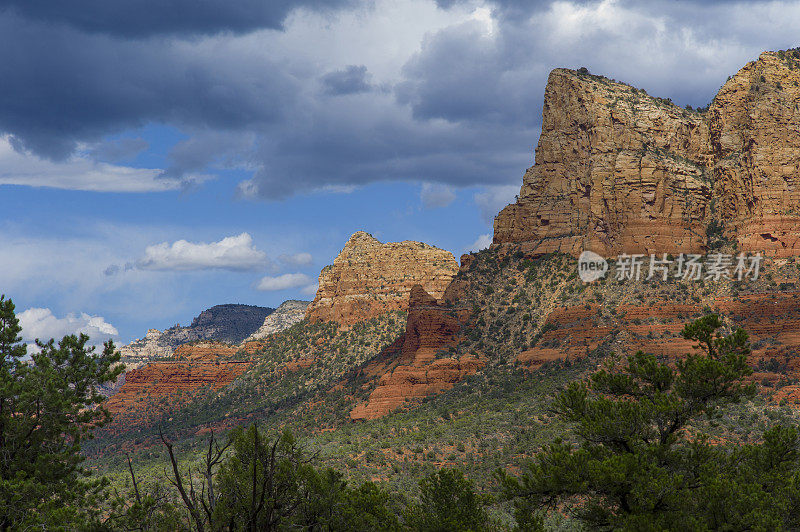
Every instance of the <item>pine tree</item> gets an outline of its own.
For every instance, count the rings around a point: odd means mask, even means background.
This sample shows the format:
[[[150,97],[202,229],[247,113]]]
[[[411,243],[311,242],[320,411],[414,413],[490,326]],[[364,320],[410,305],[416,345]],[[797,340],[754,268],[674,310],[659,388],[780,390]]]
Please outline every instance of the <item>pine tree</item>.
[[[572,383],[555,399],[554,410],[563,418],[574,423],[580,445],[558,441],[544,450],[518,478],[499,472],[507,496],[515,501],[517,522],[520,529],[540,529],[547,511],[568,500],[577,506],[576,516],[595,530],[772,530],[797,527],[797,520],[800,455],[797,429],[777,426],[765,434],[764,443],[755,445],[711,445],[706,437],[692,429],[691,422],[703,414],[710,414],[722,405],[753,395],[755,386],[744,384],[743,379],[752,372],[746,360],[750,350],[747,333],[738,327],[725,335],[722,320],[712,313],[685,326],[683,337],[697,342],[697,351],[671,365],[641,351],[628,358],[626,365],[610,365],[592,375],[590,381]]]
[[[473,483],[458,469],[444,468],[425,477],[419,482],[421,493],[420,503],[412,505],[407,509],[406,518],[412,530],[431,532],[463,532],[488,530],[489,518],[484,506],[488,501],[486,497],[476,492]]]
[[[45,343],[36,341],[39,352],[27,356],[13,302],[0,295],[0,530],[32,528],[70,528],[71,524],[85,528],[99,519],[98,508],[105,484],[102,479],[89,479],[86,471],[81,466],[80,445],[84,439],[91,436],[92,429],[108,420],[108,412],[100,406],[104,398],[99,392],[99,386],[114,379],[123,371],[112,341],[107,342],[99,355],[94,353],[95,347],[87,345],[89,336],[66,335],[57,345],[52,339]]]

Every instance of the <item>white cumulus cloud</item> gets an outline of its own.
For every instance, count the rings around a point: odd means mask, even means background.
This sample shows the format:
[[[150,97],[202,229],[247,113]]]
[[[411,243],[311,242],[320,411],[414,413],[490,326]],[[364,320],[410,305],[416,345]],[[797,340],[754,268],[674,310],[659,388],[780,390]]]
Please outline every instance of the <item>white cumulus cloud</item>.
[[[34,307],[17,314],[22,328],[23,341],[30,342],[37,338],[46,341],[54,337],[57,341],[66,335],[83,333],[89,335],[92,345],[99,345],[109,339],[118,336],[118,330],[101,316],[92,316],[86,313],[74,314],[68,314],[62,318],[55,316],[49,308],[38,308]]]
[[[266,291],[273,291],[301,287],[312,283],[312,279],[307,275],[300,273],[289,273],[276,276],[265,276],[257,283],[256,288],[257,290]]]
[[[153,192],[180,189],[186,181],[199,182],[205,180],[205,177],[174,179],[162,178],[162,169],[135,168],[94,161],[79,153],[62,162],[55,162],[21,151],[15,150],[8,135],[0,136],[0,185],[17,185],[100,192]]]
[[[170,243],[166,242],[146,247],[144,256],[137,261],[136,265],[139,269],[183,271],[217,269],[241,271],[256,270],[264,268],[269,264],[266,254],[255,248],[250,234],[245,232],[238,235],[226,237],[217,242],[206,243],[202,242],[196,243],[180,240]]]

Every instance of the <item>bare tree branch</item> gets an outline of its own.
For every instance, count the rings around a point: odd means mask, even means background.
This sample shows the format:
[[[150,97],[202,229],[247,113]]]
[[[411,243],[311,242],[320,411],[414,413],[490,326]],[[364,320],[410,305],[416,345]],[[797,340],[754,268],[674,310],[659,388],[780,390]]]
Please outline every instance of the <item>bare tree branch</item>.
[[[159,436],[166,447],[168,452],[173,471],[174,481],[170,480],[177,488],[181,496],[185,506],[186,506],[195,522],[197,528],[199,532],[204,532],[204,521],[193,501],[194,497],[190,498],[186,492],[173,450],[173,445],[167,441],[160,426],[159,427]],[[190,479],[190,489],[193,493],[193,487]]]
[[[130,456],[127,452],[126,456],[131,477],[134,489],[136,501],[141,506],[142,503],[137,481],[135,476]]]

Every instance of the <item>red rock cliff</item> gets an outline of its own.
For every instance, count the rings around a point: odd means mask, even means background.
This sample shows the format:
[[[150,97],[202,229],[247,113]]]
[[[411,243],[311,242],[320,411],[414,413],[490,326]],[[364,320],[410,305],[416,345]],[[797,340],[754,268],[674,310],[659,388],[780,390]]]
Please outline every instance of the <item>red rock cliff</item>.
[[[545,93],[542,131],[536,151],[536,164],[526,172],[517,202],[504,208],[494,221],[494,244],[517,243],[526,251],[537,253],[560,251],[576,255],[587,248],[608,256],[620,253],[703,252],[707,246],[707,229],[712,219],[724,226],[724,236],[737,241],[741,250],[780,256],[797,255],[800,248],[800,115],[797,111],[800,101],[800,58],[788,53],[765,52],[725,83],[708,111],[701,113],[688,111],[629,86],[600,77],[557,68],[550,75]]]
[[[164,398],[172,399],[179,393],[189,393],[207,385],[217,390],[229,384],[248,369],[252,362],[248,360],[230,360],[229,357],[239,351],[237,347],[217,342],[200,342],[181,346],[175,351],[174,360],[153,362],[129,371],[125,375],[125,381],[116,393],[110,397],[106,405],[110,412],[120,417],[142,417],[147,415],[152,403]]]
[[[722,87],[706,115],[713,166],[712,172],[720,217],[725,221],[728,234],[737,240],[741,249],[757,251],[765,250],[771,255],[784,257],[800,254],[800,127],[800,50],[782,53],[764,52],[757,60],[746,65]]]
[[[459,358],[447,356],[437,358],[437,353],[455,343],[462,324],[466,320],[467,312],[463,309],[452,309],[441,305],[420,286],[416,285],[411,289],[406,331],[399,341],[386,349],[395,356],[380,356],[372,365],[368,365],[365,371],[374,375],[380,375],[377,387],[372,392],[367,401],[354,408],[350,415],[352,420],[373,419],[382,416],[404,405],[406,401],[418,399],[450,388],[466,376],[474,373],[484,366],[484,362],[475,356],[465,355]]]
[[[395,243],[381,243],[363,230],[353,234],[333,263],[322,270],[319,277],[319,287],[314,301],[308,306],[306,317],[311,321],[335,321],[342,325],[349,325],[394,310],[405,310],[408,305],[410,289],[418,284],[435,296],[440,298],[459,266],[450,252],[420,242],[406,241]]]

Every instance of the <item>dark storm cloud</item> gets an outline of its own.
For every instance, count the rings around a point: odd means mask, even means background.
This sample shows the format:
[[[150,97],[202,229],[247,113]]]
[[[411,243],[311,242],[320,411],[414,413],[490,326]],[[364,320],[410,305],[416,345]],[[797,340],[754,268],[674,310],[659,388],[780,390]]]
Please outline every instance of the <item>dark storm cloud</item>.
[[[790,24],[766,37],[762,25],[751,25],[747,5],[728,10],[716,7],[714,3],[690,2],[493,2],[495,18],[492,29],[477,20],[446,28],[427,38],[419,52],[405,65],[403,81],[396,86],[397,100],[408,105],[419,120],[440,119],[479,127],[483,124],[503,124],[508,128],[540,126],[544,88],[552,68],[589,66],[591,71],[645,88],[653,95],[672,98],[677,104],[698,106],[707,104],[728,75],[756,56],[761,49],[785,45],[779,34],[791,35]],[[507,16],[510,10],[524,10],[524,15]]]
[[[518,178],[530,157],[530,144],[537,131],[483,124],[479,127],[466,127],[454,124],[421,122],[413,119],[392,104],[391,95],[364,94],[333,107],[320,106],[304,120],[295,120],[290,127],[281,128],[280,135],[265,135],[254,158],[261,163],[254,176],[242,189],[246,195],[267,198],[280,198],[325,187],[347,187],[387,181],[428,181],[460,185],[496,183]]]
[[[168,155],[170,166],[162,173],[161,178],[181,178],[188,173],[201,172],[210,166],[228,166],[249,156],[253,141],[251,134],[226,131],[205,130],[191,131],[191,137],[174,145]]]
[[[208,49],[204,54],[193,53],[172,40],[121,41],[98,35],[88,35],[68,29],[33,24],[12,16],[0,16],[0,122],[0,130],[11,133],[17,146],[54,159],[63,159],[72,153],[78,141],[95,141],[106,134],[154,121],[184,126],[236,129],[272,121],[279,117],[281,109],[289,103],[296,91],[294,80],[262,59],[254,60],[241,55],[232,56],[223,50]]]
[[[709,101],[725,78],[764,49],[787,47],[797,28],[781,3],[716,5],[685,2],[561,2],[498,2],[489,21],[485,13],[469,18],[469,9],[454,22],[428,33],[401,67],[374,68],[375,55],[343,47],[338,57],[328,50],[300,50],[297,43],[313,42],[337,21],[312,19],[286,30],[302,32],[281,43],[274,32],[235,38],[228,34],[187,39],[175,34],[246,28],[223,19],[214,27],[191,21],[167,24],[173,30],[144,30],[134,21],[128,30],[117,30],[105,15],[90,23],[39,2],[0,15],[0,133],[10,133],[14,147],[58,159],[70,155],[79,142],[97,142],[107,135],[150,123],[171,125],[190,138],[172,147],[164,177],[178,178],[187,173],[213,171],[214,166],[241,165],[254,173],[240,188],[245,196],[273,199],[326,188],[339,189],[381,181],[419,181],[459,186],[478,184],[515,185],[531,162],[540,124],[545,81],[551,68],[587,66],[593,72],[620,79],[682,104],[703,105]],[[369,24],[376,4],[370,4],[358,14],[359,23]],[[233,6],[226,16],[236,18],[239,7]],[[94,156],[111,158],[98,147]]]
[[[321,80],[326,93],[330,95],[339,95],[352,94],[369,91],[373,88],[369,82],[369,77],[366,66],[362,65],[349,65],[345,69],[331,72],[323,76]]]
[[[481,19],[455,24],[428,35],[405,65],[392,94],[370,93],[351,94],[330,102],[305,101],[303,111],[268,134],[262,135],[252,159],[258,165],[253,177],[241,187],[246,195],[273,199],[326,187],[340,188],[380,181],[426,181],[458,186],[477,185],[516,185],[533,159],[533,150],[541,123],[542,99],[548,74],[552,68],[589,66],[592,70],[645,88],[652,94],[671,98],[681,104],[706,104],[726,77],[768,43],[731,41],[724,28],[735,27],[739,15],[735,13],[712,29],[707,23],[722,13],[712,7],[687,11],[685,6],[653,12],[647,7],[623,7],[611,2],[561,2],[530,7],[529,16],[502,16],[495,19],[491,28]],[[341,83],[342,87],[358,86],[358,74],[352,83]],[[706,48],[717,47],[711,55]]]
[[[509,127],[520,124],[530,127],[536,125],[540,119],[541,91],[535,88],[544,81],[544,71],[534,68],[517,76],[505,75],[517,67],[503,48],[503,39],[487,36],[482,23],[473,21],[443,30],[427,40],[421,51],[407,63],[403,71],[405,81],[399,84],[396,91],[399,102],[410,104],[415,117],[422,119],[442,118],[453,122],[502,123]],[[530,58],[524,61],[526,66],[531,66]]]
[[[225,31],[244,32],[264,28],[279,29],[290,10],[305,6],[316,10],[335,8],[348,4],[349,0],[200,0],[74,0],[70,1],[50,0],[0,0],[0,10],[15,13],[27,18],[51,24],[65,24],[87,32],[97,32],[133,38],[164,34],[184,35],[197,34],[212,34]]]
[[[534,11],[548,8],[552,4],[552,0],[493,0],[487,3],[497,8],[504,10],[529,13]],[[697,5],[732,4],[736,4],[747,3],[751,0],[660,0],[666,2],[673,4]],[[459,4],[472,4],[473,0],[435,0],[437,5],[445,10]],[[598,2],[595,0],[576,0],[571,3],[581,5],[585,5]],[[632,5],[645,3],[638,0],[622,0],[618,3]],[[650,0],[656,4],[659,0]]]

